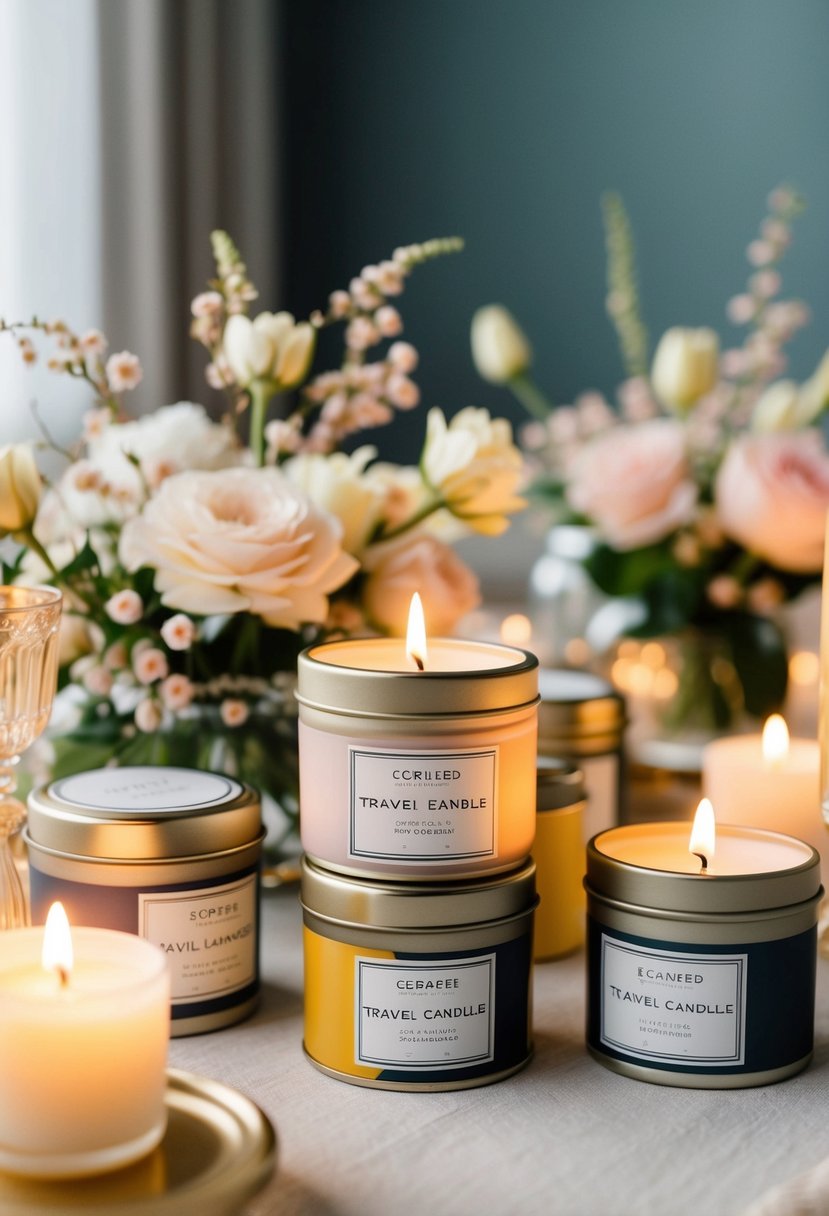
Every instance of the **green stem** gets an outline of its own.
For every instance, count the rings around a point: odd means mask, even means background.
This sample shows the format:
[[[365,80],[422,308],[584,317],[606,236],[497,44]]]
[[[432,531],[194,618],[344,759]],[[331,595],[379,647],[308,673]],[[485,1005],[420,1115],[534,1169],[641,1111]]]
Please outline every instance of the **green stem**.
[[[394,539],[414,527],[446,505],[442,499],[436,499],[426,505],[398,526],[382,533],[375,539],[379,543]]]
[[[760,564],[760,559],[754,554],[746,550],[736,559],[731,569],[731,574],[741,585],[745,586],[749,579]]]
[[[508,381],[508,385],[517,399],[531,416],[541,421],[545,421],[553,411],[554,406],[546,396],[527,375],[518,375]]]
[[[47,566],[52,575],[57,579],[60,579],[60,573],[51,558],[47,551],[35,536],[31,529],[25,529],[15,534],[14,538],[19,540],[19,541],[34,552]]]
[[[251,405],[249,443],[257,467],[263,466],[265,454],[264,430],[268,405],[273,394],[272,387],[268,381],[254,380],[250,386]]]

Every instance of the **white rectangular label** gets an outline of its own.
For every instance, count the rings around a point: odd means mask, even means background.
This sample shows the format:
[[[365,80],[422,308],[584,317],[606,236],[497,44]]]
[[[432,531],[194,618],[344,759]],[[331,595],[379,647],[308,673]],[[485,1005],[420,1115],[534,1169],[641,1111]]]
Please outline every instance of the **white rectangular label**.
[[[172,1001],[176,1005],[212,999],[245,987],[256,978],[256,874],[231,883],[202,889],[139,895],[139,935],[155,943],[165,952],[171,972]]]
[[[744,1063],[747,954],[724,955],[654,949],[617,940],[603,934],[601,966],[601,1043],[644,1061],[724,1066]]]
[[[392,862],[427,860],[439,863],[495,855],[497,813],[496,802],[498,748],[455,751],[397,752],[369,750],[353,746],[349,750],[350,792],[349,857],[370,857]]]
[[[356,958],[355,1058],[357,1063],[407,1069],[451,1069],[494,1060],[495,994],[495,954],[472,958],[420,963],[401,960],[388,961],[361,957]]]

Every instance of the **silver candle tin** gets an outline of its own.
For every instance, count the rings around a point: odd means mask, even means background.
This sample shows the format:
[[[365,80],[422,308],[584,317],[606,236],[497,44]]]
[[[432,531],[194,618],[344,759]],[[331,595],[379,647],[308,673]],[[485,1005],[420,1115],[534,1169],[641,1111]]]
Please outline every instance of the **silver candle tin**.
[[[566,668],[542,668],[539,672],[538,752],[541,757],[566,761],[581,769],[588,795],[588,804],[584,816],[585,843],[596,833],[616,825],[624,816],[624,763],[623,742],[627,716],[625,700],[608,681],[591,672]]]
[[[808,1064],[813,1052],[817,910],[822,893],[819,856],[811,846],[776,833],[752,829],[753,837],[799,845],[804,861],[790,868],[752,874],[690,874],[644,868],[602,853],[602,843],[619,834],[648,836],[654,825],[644,824],[611,830],[591,840],[587,848],[588,960],[587,1042],[590,1053],[609,1069],[642,1081],[692,1088],[738,1088],[775,1083],[800,1071]],[[687,841],[688,823],[656,825]],[[718,825],[718,838],[748,830]]]
[[[259,872],[263,834],[258,793],[225,775],[181,768],[136,766],[89,771],[54,781],[31,792],[25,840],[28,845],[33,923],[43,923],[53,901],[62,900],[71,923],[128,931],[157,943],[167,954],[172,977],[172,1034],[176,1036],[209,1031],[237,1022],[254,1010],[259,994]]]

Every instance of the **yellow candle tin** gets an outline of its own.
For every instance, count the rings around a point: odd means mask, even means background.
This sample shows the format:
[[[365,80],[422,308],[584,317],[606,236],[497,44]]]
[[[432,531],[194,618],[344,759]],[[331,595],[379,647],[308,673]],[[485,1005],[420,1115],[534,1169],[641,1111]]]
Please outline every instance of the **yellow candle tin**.
[[[539,904],[535,919],[534,958],[538,961],[556,958],[578,949],[585,941],[586,899],[583,883],[586,865],[586,852],[583,839],[586,798],[584,779],[580,769],[560,762],[540,760],[537,775],[537,825],[533,856],[536,863],[536,876]]]
[[[510,874],[475,880],[421,884],[350,880],[304,859],[302,874],[305,975],[305,1050],[313,1064],[328,1075],[353,1084],[385,1089],[417,1091],[467,1088],[496,1082],[522,1068],[531,1056],[531,980],[533,910],[536,904],[534,863],[530,862]]]

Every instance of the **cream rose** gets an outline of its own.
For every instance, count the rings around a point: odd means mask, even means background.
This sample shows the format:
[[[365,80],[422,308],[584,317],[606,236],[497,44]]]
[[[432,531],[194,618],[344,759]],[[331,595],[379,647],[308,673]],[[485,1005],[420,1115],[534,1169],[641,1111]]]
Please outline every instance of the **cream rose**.
[[[289,459],[281,468],[281,472],[294,484],[300,487],[316,505],[338,518],[343,527],[342,546],[349,554],[358,555],[366,545],[379,519],[385,496],[380,487],[365,476],[366,465],[376,456],[376,449],[365,445],[349,455],[339,452],[328,455],[304,453]]]
[[[146,565],[155,569],[155,586],[166,606],[203,615],[250,611],[272,626],[297,629],[304,623],[323,623],[328,611],[327,594],[344,584],[359,567],[341,548],[341,524],[316,506],[274,468],[182,473],[166,479],[138,518],[128,521],[121,532],[120,557],[130,571]]]
[[[719,470],[715,484],[715,502],[719,524],[726,535],[778,568],[799,573],[818,572],[822,566],[825,523],[829,504],[829,456],[818,433],[813,431],[744,436],[731,443]]]
[[[375,546],[367,551],[364,561],[368,576],[364,584],[362,602],[367,618],[377,627],[390,634],[405,636],[409,606],[414,590],[421,594],[428,633],[435,635],[449,634],[459,619],[480,604],[479,584],[476,576],[447,545],[428,534],[414,537],[410,536]]]
[[[523,508],[527,503],[515,494],[522,476],[523,463],[520,453],[513,443],[511,426],[505,418],[492,419],[486,409],[467,407],[454,416],[449,424],[440,409],[434,408],[428,413],[426,440],[421,458],[421,469],[425,482],[455,516],[461,519],[474,531],[488,535],[500,535],[508,526],[507,514]]]
[[[603,539],[613,547],[623,551],[657,542],[693,519],[698,494],[687,461],[684,428],[672,419],[657,419],[639,424],[617,427],[599,435],[585,447],[573,463],[566,495],[573,509],[585,515],[595,524]]]

